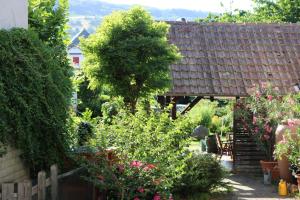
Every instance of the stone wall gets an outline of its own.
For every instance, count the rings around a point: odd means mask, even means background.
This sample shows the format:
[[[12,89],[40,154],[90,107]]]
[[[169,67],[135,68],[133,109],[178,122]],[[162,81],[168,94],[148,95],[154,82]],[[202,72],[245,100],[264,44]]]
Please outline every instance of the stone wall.
[[[1,157],[0,158],[0,183],[7,182],[16,182],[21,181],[27,179],[29,179],[29,172],[28,168],[25,167],[19,156],[20,156],[20,151],[10,147],[7,148],[7,153]]]

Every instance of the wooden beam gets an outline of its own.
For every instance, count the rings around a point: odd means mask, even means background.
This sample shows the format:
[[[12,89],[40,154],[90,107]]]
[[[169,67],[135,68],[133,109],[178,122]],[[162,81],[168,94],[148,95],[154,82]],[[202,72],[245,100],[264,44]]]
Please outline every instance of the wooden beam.
[[[177,115],[177,111],[176,107],[177,101],[178,101],[180,97],[178,96],[174,97],[173,97],[170,103],[173,105],[172,108],[171,112],[171,116],[173,120],[177,118],[176,113]]]
[[[202,98],[203,100],[203,97],[202,96],[198,96],[181,112],[181,115],[183,115],[193,108]]]

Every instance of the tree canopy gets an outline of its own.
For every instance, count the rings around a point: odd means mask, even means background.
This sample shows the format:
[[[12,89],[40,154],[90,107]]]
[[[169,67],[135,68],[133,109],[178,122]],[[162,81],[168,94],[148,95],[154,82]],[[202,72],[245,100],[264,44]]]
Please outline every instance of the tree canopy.
[[[197,19],[197,21],[204,22],[268,22],[266,23],[283,22],[296,23],[300,21],[300,0],[253,0],[254,4],[254,11],[235,10],[234,12],[226,12],[218,15],[216,14],[211,14],[205,18]]]
[[[95,88],[105,85],[109,86],[114,94],[123,97],[125,102],[131,109],[134,112],[138,98],[145,96],[152,92],[164,89],[169,86],[170,80],[170,72],[169,65],[176,61],[180,57],[176,47],[168,43],[167,39],[167,35],[169,27],[165,22],[157,22],[143,9],[139,7],[135,7],[127,11],[122,11],[114,12],[105,18],[100,26],[96,31],[97,32],[81,42],[81,46],[85,57],[85,61],[83,69],[90,82],[91,86]]]

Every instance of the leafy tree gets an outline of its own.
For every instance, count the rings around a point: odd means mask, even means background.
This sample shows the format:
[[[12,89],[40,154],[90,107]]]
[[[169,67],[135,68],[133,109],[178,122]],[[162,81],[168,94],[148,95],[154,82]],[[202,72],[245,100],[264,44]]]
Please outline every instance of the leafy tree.
[[[174,45],[170,45],[167,40],[167,36],[169,25],[163,22],[155,22],[148,12],[141,8],[136,7],[126,11],[115,12],[104,19],[101,26],[97,29],[96,33],[84,40],[81,45],[85,56],[84,72],[91,82],[91,87],[96,88],[105,85],[110,86],[114,95],[122,96],[125,102],[130,108],[132,112],[135,112],[136,104],[138,99],[152,92],[166,88],[169,84],[170,80],[169,69],[169,65],[176,61],[179,57],[177,49]]]
[[[29,24],[31,29],[38,33],[40,39],[46,42],[51,46],[64,46],[64,42],[66,38],[67,19],[69,6],[69,0],[29,0]]]
[[[265,22],[269,23],[274,22],[286,22],[295,23],[300,21],[300,0],[253,0],[254,4],[254,8],[253,12],[241,10],[236,10],[232,12],[226,12],[218,15],[214,14],[209,14],[208,17],[204,18],[197,19],[196,21],[201,22]]]

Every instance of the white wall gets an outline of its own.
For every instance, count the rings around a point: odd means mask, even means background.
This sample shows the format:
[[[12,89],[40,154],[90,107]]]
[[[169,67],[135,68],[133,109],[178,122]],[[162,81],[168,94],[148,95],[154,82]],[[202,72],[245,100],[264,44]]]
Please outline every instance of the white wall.
[[[28,28],[28,4],[27,0],[0,0],[0,28],[8,29],[13,27],[17,27]]]

